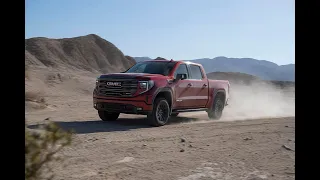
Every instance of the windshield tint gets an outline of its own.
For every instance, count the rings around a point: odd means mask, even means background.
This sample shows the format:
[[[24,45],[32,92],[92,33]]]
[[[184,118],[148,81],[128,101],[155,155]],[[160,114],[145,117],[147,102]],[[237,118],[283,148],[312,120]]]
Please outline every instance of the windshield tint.
[[[125,73],[144,73],[155,74],[159,74],[167,76],[170,73],[176,62],[167,61],[169,62],[162,61],[158,62],[154,61],[149,61],[147,62],[140,62],[136,64],[126,71]]]

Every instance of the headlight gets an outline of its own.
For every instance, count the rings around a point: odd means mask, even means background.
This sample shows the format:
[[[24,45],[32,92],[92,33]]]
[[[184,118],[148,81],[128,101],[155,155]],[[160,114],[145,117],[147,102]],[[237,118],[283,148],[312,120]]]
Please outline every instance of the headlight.
[[[142,91],[139,93],[141,94],[151,89],[154,85],[154,81],[150,80],[148,81],[139,81],[139,87]]]
[[[96,79],[96,86],[98,86],[99,81],[100,80]]]

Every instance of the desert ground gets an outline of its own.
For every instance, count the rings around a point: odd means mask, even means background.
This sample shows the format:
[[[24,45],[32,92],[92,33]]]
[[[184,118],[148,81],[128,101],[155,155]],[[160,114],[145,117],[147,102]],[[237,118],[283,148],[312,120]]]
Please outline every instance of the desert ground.
[[[99,119],[96,111],[92,106],[92,92],[98,73],[78,70],[79,69],[61,69],[57,70],[48,68],[30,67],[26,73],[27,78],[25,82],[26,92],[26,126],[30,129],[37,129],[38,125],[51,121],[56,122],[63,128],[75,130],[72,145],[66,148],[58,154],[66,158],[63,162],[53,164],[54,179],[69,180],[101,179],[166,180],[186,180],[225,179],[233,180],[276,179],[295,179],[295,120],[294,87],[282,90],[266,85],[243,86],[239,84],[232,84],[230,104],[225,109],[222,119],[217,121],[209,120],[205,112],[183,113],[175,118],[171,118],[169,124],[162,127],[150,127],[145,122],[145,116],[131,115],[122,114],[117,122],[104,122]]]

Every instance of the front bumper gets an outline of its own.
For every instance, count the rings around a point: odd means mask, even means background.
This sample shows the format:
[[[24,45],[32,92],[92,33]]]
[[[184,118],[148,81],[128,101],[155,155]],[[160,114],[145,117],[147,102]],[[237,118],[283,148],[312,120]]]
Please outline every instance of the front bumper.
[[[151,111],[152,111],[152,104],[147,104],[147,103],[143,101],[139,101],[131,100],[132,101],[126,100],[113,100],[109,99],[99,98],[94,97],[93,100],[93,106],[96,110],[114,112],[120,113],[135,114],[146,114]]]

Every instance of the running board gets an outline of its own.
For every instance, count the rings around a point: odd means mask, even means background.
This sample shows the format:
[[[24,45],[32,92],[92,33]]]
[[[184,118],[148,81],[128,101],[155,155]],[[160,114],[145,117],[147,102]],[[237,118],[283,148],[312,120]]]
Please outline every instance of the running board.
[[[205,111],[208,109],[206,108],[201,108],[197,109],[180,109],[172,110],[172,112],[180,112],[178,113],[186,112],[190,112],[201,111]]]

